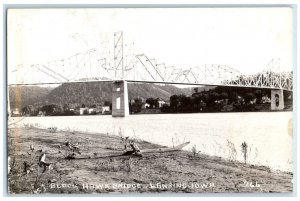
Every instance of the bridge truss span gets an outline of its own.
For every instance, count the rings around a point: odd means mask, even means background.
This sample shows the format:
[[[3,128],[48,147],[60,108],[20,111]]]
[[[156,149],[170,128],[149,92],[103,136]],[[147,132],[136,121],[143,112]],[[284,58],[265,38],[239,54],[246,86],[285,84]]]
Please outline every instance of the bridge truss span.
[[[115,32],[113,43],[108,41],[102,42],[99,47],[90,49],[81,53],[78,53],[67,58],[60,59],[39,64],[22,64],[9,73],[8,80],[8,85],[40,84],[51,83],[56,84],[72,82],[114,81],[115,80],[126,80],[134,82],[146,82],[157,83],[180,84],[202,85],[221,86],[228,86],[262,88],[279,89],[292,91],[293,87],[293,73],[280,71],[280,59],[272,59],[263,71],[252,75],[246,75],[227,65],[212,64],[208,64],[195,67],[175,67],[159,61],[144,54],[135,54],[133,44],[123,44],[123,32]]]
[[[272,69],[266,69],[259,73],[251,75],[245,75],[231,67],[226,65],[212,64],[208,64],[197,67],[187,68],[176,68],[173,66],[168,66],[164,63],[159,63],[154,59],[150,59],[144,53],[136,56],[139,63],[134,70],[133,77],[125,77],[126,80],[150,82],[186,84],[221,86],[230,86],[243,87],[260,88],[281,89],[289,91],[292,91],[292,83],[293,79],[292,72],[276,72]]]
[[[112,111],[112,116],[125,116],[129,115],[128,96],[127,82],[136,82],[190,85],[225,86],[251,88],[255,88],[259,89],[266,88],[271,90],[271,110],[280,110],[284,109],[283,91],[293,91],[293,72],[282,72],[280,69],[280,59],[274,59],[260,72],[250,75],[246,75],[227,65],[212,64],[208,64],[195,67],[175,67],[159,61],[144,54],[135,54],[133,44],[123,44],[123,32],[115,32],[113,43],[109,41],[105,41],[101,43],[100,47],[91,49],[71,56],[70,57],[37,64],[25,64],[19,65],[13,70],[8,73],[8,86],[15,85],[35,85],[58,84],[78,82],[113,82]]]

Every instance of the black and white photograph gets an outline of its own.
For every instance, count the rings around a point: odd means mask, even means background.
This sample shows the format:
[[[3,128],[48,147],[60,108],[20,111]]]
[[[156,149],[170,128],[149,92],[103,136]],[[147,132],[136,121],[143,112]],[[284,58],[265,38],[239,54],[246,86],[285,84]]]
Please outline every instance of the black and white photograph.
[[[294,8],[289,6],[239,7],[222,6],[202,7],[87,7],[51,7],[27,8],[8,8],[6,12],[7,90],[7,126],[6,131],[7,187],[8,195],[75,194],[113,194],[120,193],[128,195],[142,194],[155,195],[192,193],[204,195],[210,193],[293,193],[295,180],[294,106],[293,83],[295,70],[294,33]]]

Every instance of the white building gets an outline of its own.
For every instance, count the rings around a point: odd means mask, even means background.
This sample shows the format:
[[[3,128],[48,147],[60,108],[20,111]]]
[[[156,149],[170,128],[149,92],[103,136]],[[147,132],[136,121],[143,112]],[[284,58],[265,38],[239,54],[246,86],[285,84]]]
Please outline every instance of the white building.
[[[166,105],[166,102],[162,100],[159,100],[158,103],[158,108],[162,108],[165,103]]]
[[[101,111],[103,115],[105,112],[109,112],[110,111],[110,107],[108,106],[102,106],[102,111]]]
[[[95,114],[96,112],[96,108],[89,108],[88,110],[88,114]]]
[[[143,103],[142,108],[142,109],[146,109],[150,107],[150,104],[146,103]]]
[[[14,115],[21,115],[20,110],[19,108],[13,108],[11,114]]]
[[[80,115],[83,115],[88,113],[88,108],[84,107],[86,108],[80,108]]]

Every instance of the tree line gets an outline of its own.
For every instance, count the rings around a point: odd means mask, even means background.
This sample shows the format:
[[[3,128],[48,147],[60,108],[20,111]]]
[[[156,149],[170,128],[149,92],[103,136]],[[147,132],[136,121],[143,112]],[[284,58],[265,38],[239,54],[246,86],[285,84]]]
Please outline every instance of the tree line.
[[[270,102],[270,89],[259,89],[251,88],[233,87],[219,86],[212,89],[200,91],[200,88],[194,88],[194,93],[190,96],[183,94],[175,94],[169,97],[169,103],[164,104],[160,109],[164,113],[197,112],[210,112],[233,111],[246,111],[265,110],[269,110]],[[77,115],[79,107],[86,107],[86,105],[84,104],[77,106],[77,110],[68,104],[59,105],[57,104],[46,104],[48,105],[38,106],[28,105],[22,108],[22,115],[38,116],[41,113],[47,116],[60,116]],[[147,103],[147,109],[155,109],[159,108],[159,104],[160,98],[156,98],[150,97],[145,100],[141,98],[136,98],[129,101],[129,107],[130,113],[137,113],[141,112],[145,103]],[[284,90],[284,103],[292,105],[292,93]],[[109,101],[104,101],[101,105],[112,107],[112,103]],[[96,108],[98,104],[94,104],[87,106],[90,108]],[[265,107],[261,106],[265,104]]]
[[[43,114],[41,115],[50,116],[65,116],[78,115],[79,113],[79,108],[97,108],[97,104],[93,104],[88,106],[84,104],[74,104],[78,106],[73,107],[69,104],[63,104],[65,105],[57,104],[45,104],[47,105],[40,106],[28,105],[22,108],[22,115],[37,116]],[[100,103],[104,106],[109,106],[111,110],[112,105],[110,101],[105,101],[102,103]]]
[[[130,101],[129,104],[129,109],[130,113],[137,113],[141,112],[144,104],[147,103],[148,105],[148,107],[144,109],[155,109],[159,108],[159,98],[155,98],[151,97],[149,98],[147,98],[146,101],[142,101],[144,100],[140,98],[136,98]]]
[[[194,93],[190,96],[182,95],[172,95],[170,98],[170,104],[166,105],[162,108],[162,112],[166,112],[170,113],[175,112],[209,112],[232,111],[247,111],[264,110],[268,110],[270,105],[270,89],[260,89],[250,88],[218,86],[216,88],[205,91],[198,92],[198,88],[194,88]],[[290,92],[284,91],[284,98],[286,103],[292,101],[289,99],[291,94]],[[262,106],[265,104],[265,107]]]

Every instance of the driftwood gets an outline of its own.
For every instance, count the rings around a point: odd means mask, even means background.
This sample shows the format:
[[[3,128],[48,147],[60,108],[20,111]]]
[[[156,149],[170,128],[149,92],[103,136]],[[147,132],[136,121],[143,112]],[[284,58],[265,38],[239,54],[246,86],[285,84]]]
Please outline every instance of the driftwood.
[[[134,141],[129,141],[129,144],[132,150],[128,151],[126,151],[126,152],[122,154],[122,156],[131,155],[142,156],[141,153],[141,151],[137,145]]]
[[[142,156],[142,154],[147,153],[160,153],[167,152],[178,151],[182,150],[182,148],[186,146],[191,142],[186,142],[182,144],[178,145],[174,147],[161,148],[145,149],[140,150],[136,143],[133,142],[135,141],[130,141],[129,144],[132,150],[128,151],[124,152],[126,153],[120,151],[110,152],[109,155],[96,157],[91,157],[91,156],[83,158],[75,158],[78,159],[94,159],[107,158],[131,156]]]
[[[132,151],[128,151],[121,155],[131,155],[142,156],[143,153],[154,153],[158,152],[160,153],[165,152],[169,152],[182,150],[182,148],[186,146],[191,142],[186,142],[182,144],[178,145],[174,147],[169,148],[160,148],[146,149],[140,150],[138,146],[133,142],[135,141],[132,141],[129,143],[132,149]]]
[[[182,150],[182,148],[186,146],[191,142],[185,142],[185,143],[175,146],[171,148],[162,148],[146,149],[139,151],[142,153],[149,153],[162,152],[166,152],[177,151]]]

